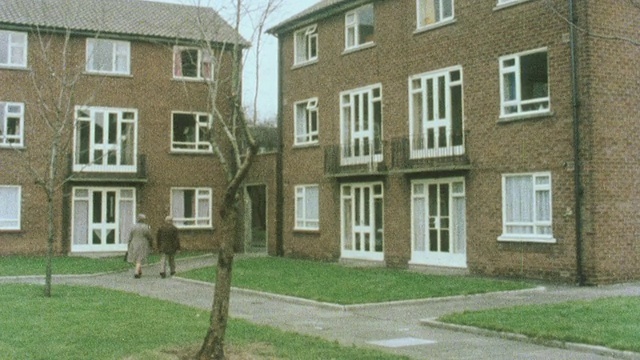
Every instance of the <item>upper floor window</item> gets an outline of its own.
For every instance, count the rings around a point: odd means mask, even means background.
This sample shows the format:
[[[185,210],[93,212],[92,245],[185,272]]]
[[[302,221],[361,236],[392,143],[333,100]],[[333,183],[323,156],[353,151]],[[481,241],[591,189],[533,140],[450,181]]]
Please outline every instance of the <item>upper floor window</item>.
[[[26,33],[9,31],[0,30],[0,67],[12,67],[25,68],[27,65],[27,56],[28,42]]]
[[[187,151],[210,152],[212,149],[209,139],[209,131],[211,127],[211,115],[204,113],[179,113],[177,112],[172,114],[172,150],[181,151],[187,150]]]
[[[341,163],[344,165],[377,162],[382,161],[382,94],[380,85],[376,85],[344,92],[340,93],[341,115]]]
[[[345,49],[349,50],[369,43],[373,43],[374,39],[374,8],[373,4],[368,4],[351,11],[347,12],[345,16]]]
[[[23,138],[24,134],[24,105],[21,103],[0,102],[0,147],[19,146],[23,146],[24,140]]]
[[[451,20],[454,18],[454,0],[417,0],[417,25],[418,29]]]
[[[311,99],[299,102],[294,105],[295,111],[295,138],[294,145],[300,145],[309,144],[318,142],[318,136],[319,132],[318,125],[318,99],[316,98]]]
[[[548,74],[548,61],[546,48],[541,50],[535,50],[513,55],[504,56],[499,59],[500,63],[501,103],[501,117],[510,117],[516,115],[535,113],[548,112],[550,108],[550,104]]]
[[[0,231],[5,230],[20,230],[21,208],[21,186],[6,186],[0,185]]]
[[[305,186],[295,186],[295,229],[304,230],[319,230],[319,189],[318,185],[307,185]]]
[[[295,32],[294,54],[295,58],[294,65],[303,64],[312,61],[317,60],[318,54],[318,41],[317,26],[313,25],[301,30]]]
[[[210,228],[212,225],[212,190],[209,188],[171,188],[171,212],[175,225],[180,228]]]
[[[213,79],[213,57],[209,51],[196,48],[174,47],[174,59],[173,74],[174,78],[197,80],[209,80]]]
[[[125,109],[88,107],[76,107],[76,115],[74,161],[74,171],[136,172],[137,114],[137,110]]]
[[[464,154],[463,121],[462,76],[462,70],[459,66],[414,76],[409,79],[410,94],[409,98],[411,158],[432,157],[457,155]]]
[[[529,174],[513,174],[503,175],[502,181],[503,201],[503,233],[498,240],[509,241],[522,241],[555,242],[552,235],[552,206],[551,173],[531,173]]]
[[[127,41],[119,41],[104,39],[99,39],[91,38],[87,40],[86,63],[86,71],[94,73],[130,75],[130,43]]]

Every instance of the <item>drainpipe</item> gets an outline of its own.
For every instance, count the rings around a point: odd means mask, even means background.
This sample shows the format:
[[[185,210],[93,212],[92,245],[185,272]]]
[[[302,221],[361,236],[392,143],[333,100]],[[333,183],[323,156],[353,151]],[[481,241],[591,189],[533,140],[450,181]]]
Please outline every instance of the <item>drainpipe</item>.
[[[574,0],[568,0],[569,5],[570,37],[571,74],[572,88],[572,115],[573,119],[574,165],[574,188],[575,206],[574,210],[575,218],[576,250],[576,268],[578,285],[584,286],[586,282],[583,264],[584,258],[582,228],[583,221],[582,216],[583,192],[581,176],[580,135],[579,110],[580,104],[578,84],[578,66],[576,36],[576,30],[574,25],[576,22],[575,7]]]
[[[277,94],[278,101],[277,114],[277,147],[276,170],[276,256],[284,256],[283,235],[283,204],[284,200],[283,187],[283,130],[282,105],[283,97],[282,84],[283,74],[282,55],[283,43],[282,39],[278,36],[278,47],[277,60],[278,68],[277,87],[278,85]]]

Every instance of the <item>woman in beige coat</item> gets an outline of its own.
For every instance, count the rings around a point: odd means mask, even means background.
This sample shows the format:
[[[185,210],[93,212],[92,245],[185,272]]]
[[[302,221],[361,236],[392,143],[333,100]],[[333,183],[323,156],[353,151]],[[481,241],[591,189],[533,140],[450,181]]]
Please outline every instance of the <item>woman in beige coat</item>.
[[[146,216],[140,213],[137,217],[137,222],[130,231],[128,246],[128,252],[127,261],[130,263],[135,263],[135,271],[134,278],[140,278],[142,274],[142,264],[145,264],[150,253],[153,240],[149,225],[146,224]]]

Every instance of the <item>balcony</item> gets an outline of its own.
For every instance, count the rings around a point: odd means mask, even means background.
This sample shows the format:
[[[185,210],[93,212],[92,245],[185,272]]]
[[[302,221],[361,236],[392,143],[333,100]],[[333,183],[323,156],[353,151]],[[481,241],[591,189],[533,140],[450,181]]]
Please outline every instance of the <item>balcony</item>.
[[[146,155],[137,155],[137,164],[133,166],[122,167],[106,165],[97,165],[93,164],[82,167],[73,163],[73,156],[69,155],[67,159],[68,163],[66,178],[71,182],[105,182],[128,183],[142,183],[147,182],[148,178],[147,174]]]
[[[347,144],[327,146],[324,150],[324,160],[325,176],[338,178],[345,177],[379,175],[386,175],[388,172],[388,167],[384,160],[383,151],[385,147],[384,141],[378,140],[371,142],[366,139],[362,139],[353,141]]]
[[[465,150],[464,145],[451,146],[438,148],[425,146],[423,139],[417,138],[413,141],[408,137],[394,139],[392,142],[392,168],[394,172],[411,173],[441,172],[467,170],[471,169],[471,164]]]

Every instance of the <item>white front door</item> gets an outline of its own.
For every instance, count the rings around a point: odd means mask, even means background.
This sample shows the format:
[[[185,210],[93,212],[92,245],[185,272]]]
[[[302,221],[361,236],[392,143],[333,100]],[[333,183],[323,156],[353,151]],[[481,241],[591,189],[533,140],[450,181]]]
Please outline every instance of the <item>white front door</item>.
[[[466,210],[464,186],[464,181],[461,177],[454,179],[418,180],[412,182],[412,252],[411,263],[427,265],[466,268]]]
[[[365,184],[353,184],[343,185],[341,189],[341,210],[342,242],[341,257],[346,258],[372,260],[384,260],[383,221],[383,189],[381,183],[367,183]]]
[[[82,188],[78,187],[73,189],[73,209],[72,221],[73,227],[71,252],[98,252],[123,251],[127,249],[128,232],[133,223],[135,204],[135,189],[131,188]]]

